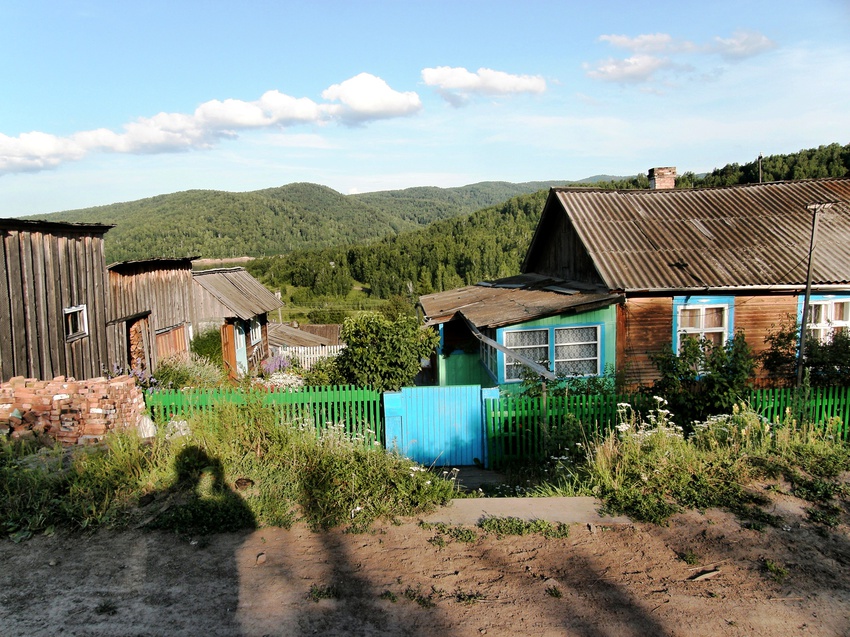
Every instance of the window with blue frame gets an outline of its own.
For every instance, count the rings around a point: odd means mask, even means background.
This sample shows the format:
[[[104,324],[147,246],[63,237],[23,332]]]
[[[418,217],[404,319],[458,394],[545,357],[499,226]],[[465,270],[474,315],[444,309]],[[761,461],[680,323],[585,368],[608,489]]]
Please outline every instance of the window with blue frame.
[[[847,332],[850,328],[850,296],[834,295],[813,295],[810,299],[807,327],[807,338],[814,339],[820,342],[829,342],[836,333]],[[798,319],[802,319],[802,311],[804,298],[800,296],[798,315]]]
[[[715,297],[679,296],[674,298],[673,335],[673,346],[675,351],[679,352],[686,338],[692,338],[699,340],[705,340],[716,346],[722,346],[733,336],[734,322],[734,297]]]
[[[601,347],[602,325],[549,327],[503,331],[504,346],[533,361],[541,363],[560,376],[595,376],[601,374],[602,364]],[[510,382],[522,379],[523,363],[504,355],[504,382]]]

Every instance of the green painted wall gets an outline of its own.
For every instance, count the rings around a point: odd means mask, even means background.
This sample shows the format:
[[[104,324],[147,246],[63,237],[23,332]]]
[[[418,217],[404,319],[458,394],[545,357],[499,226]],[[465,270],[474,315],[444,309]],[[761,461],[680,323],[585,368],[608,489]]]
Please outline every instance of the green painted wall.
[[[478,353],[470,354],[457,350],[448,357],[438,355],[438,371],[441,386],[478,385],[485,387],[495,387],[495,382],[486,371],[480,361]]]

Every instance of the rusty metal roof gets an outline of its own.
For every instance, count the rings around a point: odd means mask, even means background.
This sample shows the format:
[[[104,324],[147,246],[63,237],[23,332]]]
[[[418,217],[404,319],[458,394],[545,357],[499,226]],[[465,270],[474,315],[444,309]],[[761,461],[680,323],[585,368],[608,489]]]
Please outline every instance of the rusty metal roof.
[[[268,337],[269,345],[273,347],[289,346],[290,347],[307,347],[326,346],[331,344],[329,339],[302,330],[285,324],[270,322],[268,325]]]
[[[561,281],[531,274],[504,279],[490,283],[483,283],[419,297],[428,324],[433,325],[446,322],[463,315],[477,327],[500,327],[560,314],[591,310],[607,306],[622,300],[621,295],[604,292],[582,292],[564,287]]]
[[[697,289],[770,288],[805,285],[813,215],[807,205],[836,202],[831,208],[819,212],[819,233],[813,259],[813,281],[815,285],[844,285],[850,283],[850,178],[765,183],[718,188],[661,190],[603,190],[579,188],[552,188],[542,215],[565,214],[590,256],[600,276],[610,290],[653,291]],[[542,230],[542,218],[522,269],[526,269],[532,251],[552,239]]]
[[[246,320],[273,310],[284,305],[281,301],[243,268],[229,268],[193,272],[193,278],[201,287],[214,297],[223,305],[233,312],[233,316]]]

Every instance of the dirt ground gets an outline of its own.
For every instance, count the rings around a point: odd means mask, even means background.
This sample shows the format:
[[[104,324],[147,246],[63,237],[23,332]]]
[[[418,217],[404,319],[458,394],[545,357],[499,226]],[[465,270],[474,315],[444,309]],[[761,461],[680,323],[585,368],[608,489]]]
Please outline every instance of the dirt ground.
[[[802,502],[776,494],[774,512],[783,515],[783,526],[761,532],[743,527],[732,515],[718,510],[675,516],[666,527],[638,524],[607,528],[574,525],[568,538],[478,536],[474,543],[461,542],[419,525],[415,519],[379,525],[370,534],[313,533],[301,524],[290,530],[268,528],[249,533],[196,538],[149,532],[101,532],[87,536],[38,537],[22,544],[0,541],[0,635],[138,636],[391,635],[419,636],[516,635],[624,636],[637,635],[850,635],[850,534],[845,524],[821,534],[805,518]],[[773,574],[766,567],[768,561],[778,566]]]

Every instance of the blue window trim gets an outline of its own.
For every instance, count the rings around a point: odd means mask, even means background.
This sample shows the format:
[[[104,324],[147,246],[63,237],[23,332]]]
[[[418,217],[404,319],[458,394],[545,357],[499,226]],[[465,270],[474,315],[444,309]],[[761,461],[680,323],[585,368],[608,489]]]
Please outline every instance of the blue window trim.
[[[734,326],[735,296],[726,296],[694,295],[692,296],[675,296],[673,299],[673,332],[672,337],[673,351],[678,353],[680,344],[679,320],[679,311],[682,307],[698,305],[707,306],[727,306],[727,322],[726,339],[729,340],[734,336]]]
[[[605,323],[599,322],[587,322],[585,323],[576,323],[536,326],[511,326],[497,329],[496,341],[500,344],[505,346],[505,332],[524,331],[548,331],[548,358],[550,371],[554,371],[555,359],[555,340],[554,335],[556,329],[595,327],[598,331],[598,341],[597,345],[598,359],[597,376],[601,375],[606,368],[605,351]],[[505,353],[497,350],[498,383],[502,384],[519,383],[521,379],[506,379]]]

